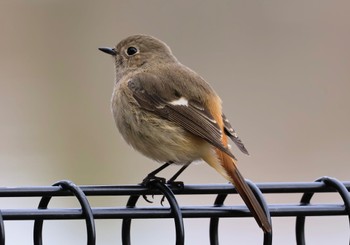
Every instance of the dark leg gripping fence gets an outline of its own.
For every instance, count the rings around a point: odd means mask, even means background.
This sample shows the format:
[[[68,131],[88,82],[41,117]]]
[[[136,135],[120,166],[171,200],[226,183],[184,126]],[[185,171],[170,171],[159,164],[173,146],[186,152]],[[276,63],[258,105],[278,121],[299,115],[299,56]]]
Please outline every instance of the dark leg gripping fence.
[[[33,245],[42,245],[42,232],[44,220],[56,220],[85,219],[87,234],[87,245],[96,245],[96,238],[95,219],[122,219],[121,241],[123,245],[130,245],[131,219],[142,219],[169,218],[174,219],[176,235],[175,245],[184,245],[184,218],[210,218],[209,234],[210,244],[219,245],[218,228],[220,218],[235,217],[252,217],[246,206],[225,206],[224,201],[228,195],[237,193],[231,184],[213,185],[168,185],[160,181],[154,181],[147,187],[141,185],[115,186],[78,186],[71,182],[63,180],[56,183],[52,186],[42,187],[30,187],[0,188],[0,197],[42,197],[37,209],[0,209],[0,245],[5,245],[5,237],[4,220],[34,220],[33,239]],[[305,245],[305,238],[304,233],[306,216],[332,216],[347,215],[350,223],[350,182],[341,182],[335,178],[323,177],[314,182],[290,183],[267,183],[255,184],[251,181],[247,181],[261,205],[262,205],[271,223],[271,217],[296,217],[296,226],[295,230],[297,245]],[[86,196],[130,196],[126,207],[100,208],[92,208]],[[216,194],[217,198],[212,206],[179,206],[175,195],[206,195],[209,194]],[[304,193],[299,204],[267,204],[262,193]],[[77,197],[82,209],[75,208],[49,209],[48,204],[53,196],[73,196]],[[309,204],[314,193],[338,192],[345,204]],[[140,197],[146,195],[163,195],[171,207],[137,207],[136,204]],[[263,245],[272,245],[272,232],[264,234]]]

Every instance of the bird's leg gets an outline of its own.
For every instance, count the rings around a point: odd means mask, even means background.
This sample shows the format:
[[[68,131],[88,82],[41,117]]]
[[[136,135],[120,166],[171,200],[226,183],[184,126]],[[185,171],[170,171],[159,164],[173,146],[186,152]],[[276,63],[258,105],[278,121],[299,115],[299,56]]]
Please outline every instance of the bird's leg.
[[[175,181],[182,172],[189,166],[191,162],[188,162],[179,169],[166,183],[173,186],[178,188],[182,188],[184,187],[184,183],[181,181]],[[163,203],[165,199],[165,196],[163,196],[161,200],[161,204],[163,207]]]
[[[171,185],[180,187],[183,186],[183,182],[181,181],[175,181],[184,170],[189,166],[191,162],[188,162],[179,169],[166,183]]]
[[[157,174],[169,166],[174,162],[170,161],[165,163],[153,171],[148,174],[143,180],[141,184],[147,186],[151,181],[158,180],[161,182],[165,183],[165,179],[160,177],[157,177],[156,174]]]

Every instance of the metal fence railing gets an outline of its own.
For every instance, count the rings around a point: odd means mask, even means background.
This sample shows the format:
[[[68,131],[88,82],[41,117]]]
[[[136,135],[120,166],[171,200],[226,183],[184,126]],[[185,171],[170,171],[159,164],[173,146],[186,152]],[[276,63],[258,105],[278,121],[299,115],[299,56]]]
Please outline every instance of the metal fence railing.
[[[43,244],[42,237],[43,221],[48,220],[85,220],[86,224],[87,244],[92,245],[96,244],[96,238],[95,219],[122,219],[121,241],[123,245],[131,245],[130,238],[131,223],[133,219],[173,219],[176,233],[176,245],[184,244],[185,229],[183,223],[183,219],[192,218],[210,218],[209,240],[212,245],[219,244],[218,227],[220,218],[252,217],[247,207],[243,205],[224,205],[225,199],[228,195],[237,193],[233,186],[229,184],[201,185],[169,185],[157,180],[147,187],[140,185],[101,186],[78,186],[70,181],[62,180],[52,186],[0,187],[0,198],[9,197],[42,197],[36,209],[0,209],[0,245],[5,245],[5,223],[9,220],[34,220],[33,235],[33,244],[38,245]],[[350,221],[350,182],[341,182],[335,178],[323,177],[313,182],[295,182],[263,183],[255,184],[250,181],[248,183],[265,210],[269,218],[274,217],[296,217],[295,233],[297,245],[305,245],[304,229],[306,216],[348,216]],[[91,207],[88,200],[88,196],[130,196],[125,206],[120,206],[103,208],[99,207]],[[181,195],[206,195],[209,194],[217,195],[215,203],[205,206],[180,206],[177,201],[176,196]],[[288,193],[302,193],[300,203],[292,204],[267,204],[263,194],[267,193],[283,194]],[[82,208],[48,208],[49,201],[55,196],[75,196]],[[338,192],[342,199],[343,203],[323,204],[309,204],[314,193]],[[169,207],[159,206],[136,206],[139,198],[146,195],[163,195],[169,203]],[[264,233],[263,244],[267,245],[272,244],[272,233]]]

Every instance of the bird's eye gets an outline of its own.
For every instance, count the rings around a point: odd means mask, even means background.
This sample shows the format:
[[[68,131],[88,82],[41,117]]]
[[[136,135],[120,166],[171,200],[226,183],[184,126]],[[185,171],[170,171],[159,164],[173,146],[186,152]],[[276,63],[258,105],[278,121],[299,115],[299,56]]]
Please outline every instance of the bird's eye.
[[[129,47],[126,52],[127,54],[127,55],[131,56],[137,53],[138,51],[138,49],[134,47]]]

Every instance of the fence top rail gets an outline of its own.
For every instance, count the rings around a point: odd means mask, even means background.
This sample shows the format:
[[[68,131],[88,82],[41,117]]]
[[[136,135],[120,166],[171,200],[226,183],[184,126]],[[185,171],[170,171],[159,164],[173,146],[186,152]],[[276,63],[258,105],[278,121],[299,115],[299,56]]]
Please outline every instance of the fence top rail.
[[[262,193],[270,194],[279,193],[303,193],[310,192],[314,193],[329,192],[337,192],[334,188],[326,185],[322,182],[267,182],[265,183],[256,183],[257,187],[261,190]],[[158,190],[153,190],[141,185],[84,185],[79,186],[86,196],[118,196],[141,195],[158,195],[162,193]],[[70,191],[64,190],[59,186],[25,186],[23,187],[0,187],[0,197],[39,197],[47,195],[52,196],[69,196],[73,195]],[[237,193],[234,187],[230,184],[188,184],[190,185],[176,186],[169,186],[175,194],[180,195],[211,194],[228,194]],[[350,181],[342,182],[349,192],[350,190]]]

